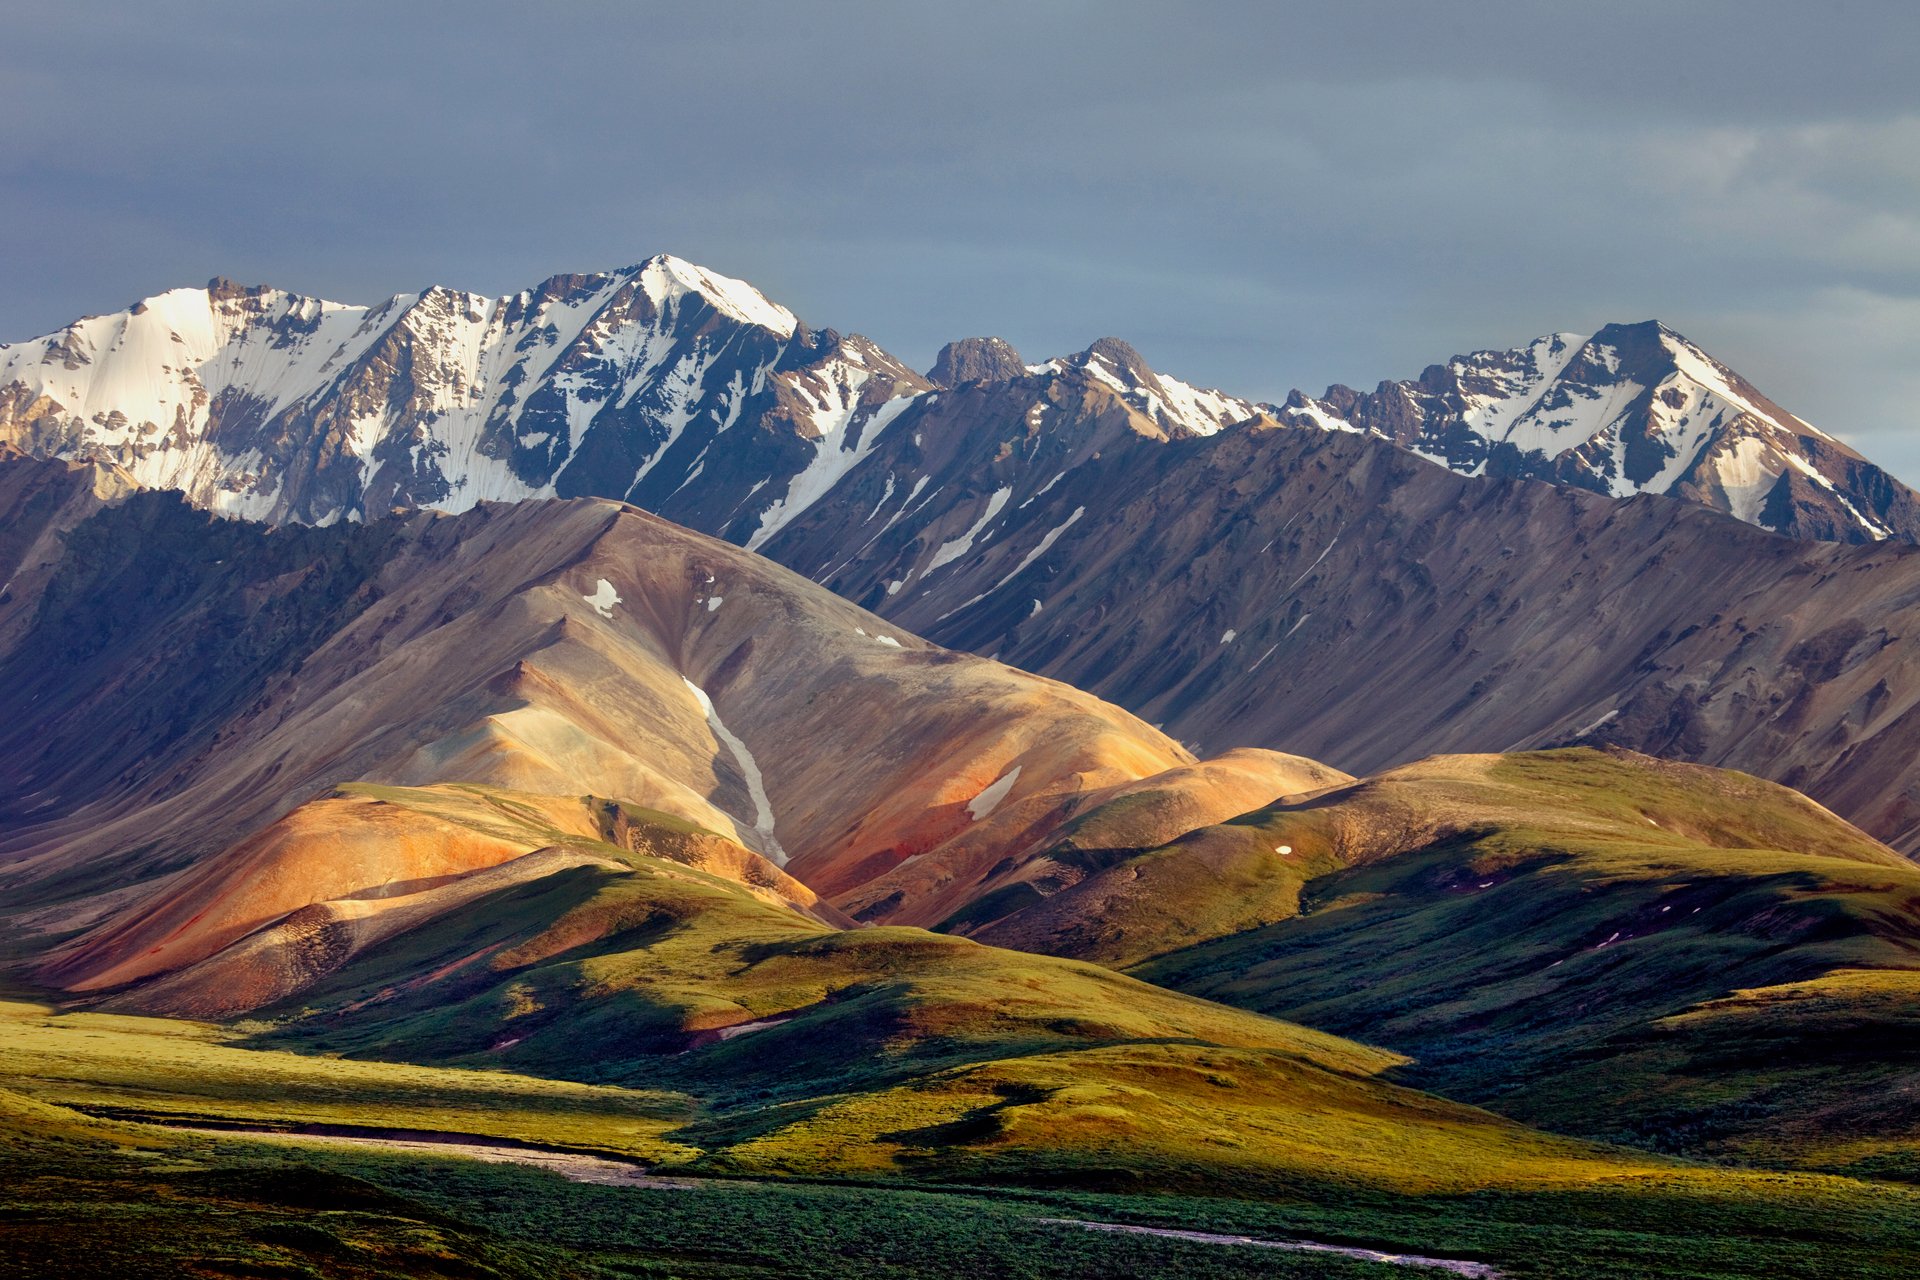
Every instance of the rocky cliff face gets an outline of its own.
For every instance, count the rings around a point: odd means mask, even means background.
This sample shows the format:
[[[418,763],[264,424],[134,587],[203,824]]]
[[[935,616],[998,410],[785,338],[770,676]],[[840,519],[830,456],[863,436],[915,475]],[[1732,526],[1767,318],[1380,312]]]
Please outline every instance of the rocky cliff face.
[[[1139,436],[1107,442],[1044,491],[1004,502],[1017,519],[987,522],[963,557],[935,566],[937,539],[887,531],[843,565],[802,558],[802,546],[859,545],[860,511],[835,530],[822,508],[770,548],[837,590],[942,643],[986,652],[1112,698],[1200,750],[1251,743],[1307,755],[1359,774],[1435,752],[1600,743],[1746,770],[1800,788],[1908,852],[1920,847],[1920,650],[1920,550],[1896,540],[1854,546],[1783,539],[1685,502],[1645,495],[1623,501],[1530,480],[1459,477],[1368,436],[1258,426],[1173,446]]]

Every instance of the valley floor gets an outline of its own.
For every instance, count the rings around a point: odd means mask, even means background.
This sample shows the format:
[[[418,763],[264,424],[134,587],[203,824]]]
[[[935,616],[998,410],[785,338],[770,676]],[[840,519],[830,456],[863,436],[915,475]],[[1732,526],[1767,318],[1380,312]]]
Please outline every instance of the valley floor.
[[[696,1110],[680,1095],[489,1072],[364,1062],[235,1047],[227,1033],[201,1024],[89,1014],[56,1015],[44,1005],[0,1004],[0,1276],[155,1276],[844,1277],[1022,1276],[1377,1277],[1449,1274],[1408,1260],[1452,1263],[1453,1273],[1526,1277],[1906,1277],[1920,1251],[1920,1191],[1902,1184],[1628,1160],[1617,1176],[1456,1194],[1398,1194],[1340,1180],[1245,1198],[1173,1194],[1149,1185],[1099,1191],[1099,1170],[1014,1187],[806,1177],[575,1181],[556,1168],[255,1135],[186,1131],[124,1118],[136,1114],[234,1125],[325,1123],[473,1134],[480,1143],[541,1142],[604,1165],[620,1157],[671,1166],[692,1155],[674,1137]],[[1215,1241],[1210,1234],[1400,1255],[1397,1262]]]

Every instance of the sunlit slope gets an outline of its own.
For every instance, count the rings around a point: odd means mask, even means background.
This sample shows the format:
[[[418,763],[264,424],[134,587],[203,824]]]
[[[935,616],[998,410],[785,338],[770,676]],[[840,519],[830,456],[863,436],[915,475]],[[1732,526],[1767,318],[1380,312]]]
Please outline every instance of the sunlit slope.
[[[272,1028],[253,1042],[374,1060],[437,1063],[672,1092],[699,1100],[699,1114],[665,1135],[698,1167],[769,1173],[881,1173],[1250,1189],[1337,1182],[1396,1187],[1511,1185],[1519,1181],[1600,1176],[1622,1160],[1379,1079],[1402,1059],[1353,1042],[1146,985],[1098,966],[995,949],[911,928],[833,929],[730,880],[642,854],[622,866],[586,864],[507,888],[369,947],[287,1003],[259,1011]]]
[[[1269,864],[1284,845],[1306,869],[1285,881],[1300,896],[1297,916],[1161,954],[1132,970],[1151,980],[1392,1046],[1417,1060],[1401,1077],[1551,1127],[1684,1149],[1806,1154],[1869,1135],[1907,1145],[1920,1138],[1920,1117],[1904,1099],[1920,1082],[1909,1000],[1920,961],[1920,870],[1795,793],[1750,778],[1619,753],[1568,751],[1511,757],[1441,757],[1303,802],[1259,811],[1186,841],[1202,850],[1237,849],[1243,865]],[[1185,860],[1178,845],[1143,856],[1165,884]],[[1135,914],[1154,924],[1149,904],[1136,902]]]
[[[104,1134],[56,1107],[80,1107],[108,1115],[147,1115],[160,1119],[223,1119],[239,1123],[380,1126],[427,1131],[440,1130],[663,1159],[686,1153],[662,1135],[684,1124],[694,1111],[694,1100],[678,1092],[540,1079],[498,1070],[457,1070],[408,1064],[351,1061],[243,1046],[240,1034],[212,1024],[154,1017],[65,1012],[31,1001],[0,1001],[0,1070],[9,1082],[0,1104],[11,1102],[17,1129],[99,1138]]]
[[[1295,790],[1292,758],[1255,751],[1204,764],[1154,727],[1079,691],[987,660],[930,646],[767,560],[612,502],[534,502],[348,528],[274,530],[215,520],[150,492],[98,513],[74,528],[23,633],[0,657],[0,911],[40,941],[42,978],[72,990],[99,991],[204,959],[166,920],[221,944],[314,904],[385,899],[401,887],[497,868],[504,852],[541,849],[472,830],[420,837],[432,814],[407,818],[409,834],[382,842],[369,831],[397,816],[329,797],[350,782],[410,788],[465,785],[543,796],[595,796],[692,824],[761,856],[867,921],[929,924],[988,891],[1090,809],[1148,782],[1174,823],[1214,821]],[[336,839],[358,853],[337,863],[291,853]],[[214,881],[244,889],[237,912]],[[11,474],[56,467],[15,460]]]
[[[532,1239],[505,1239],[356,1178],[261,1154],[212,1149],[205,1140],[144,1125],[98,1119],[32,1095],[65,1092],[92,1106],[113,1092],[92,1079],[117,1072],[135,1081],[140,1100],[150,1107],[177,1088],[201,1086],[209,1057],[174,1061],[167,1042],[196,1029],[142,1018],[140,1031],[124,1033],[66,1019],[36,1018],[30,1006],[0,1003],[0,1051],[10,1084],[0,1094],[0,1275],[106,1280],[182,1276],[322,1275],[343,1280],[454,1280],[478,1274],[520,1280],[553,1280],[564,1261]],[[261,1074],[234,1072],[256,1094],[266,1093]],[[557,1131],[579,1130],[551,1112],[541,1118]],[[268,1055],[234,1051],[235,1055],[261,1067]],[[342,1075],[317,1091],[338,1098]],[[286,1076],[266,1068],[265,1079],[284,1085]],[[26,1073],[65,1072],[60,1081]]]
[[[842,895],[838,900],[857,916],[966,932],[1077,883],[1119,857],[1230,818],[1254,806],[1352,780],[1347,774],[1305,758],[1266,750],[1241,748],[1119,785],[1047,792],[1014,802],[1006,824],[983,824],[944,844],[936,858],[910,858]]]
[[[119,1280],[142,1275],[323,1275],[331,1277],[696,1275],[737,1280],[773,1274],[819,1280],[999,1275],[1068,1280],[1094,1275],[1185,1275],[1227,1280],[1387,1277],[1389,1270],[1368,1261],[1083,1229],[1062,1219],[1126,1222],[1261,1238],[1340,1241],[1387,1252],[1476,1260],[1504,1274],[1551,1280],[1745,1280],[1780,1277],[1906,1280],[1916,1243],[1915,1191],[1895,1184],[1689,1166],[1555,1164],[1568,1178],[1472,1193],[1407,1194],[1332,1180],[1285,1182],[1243,1165],[1235,1198],[1154,1194],[1167,1169],[1143,1165],[1120,1134],[1113,1149],[1134,1164],[1103,1171],[1086,1163],[1043,1178],[1057,1187],[1008,1190],[985,1181],[1013,1164],[982,1143],[973,1185],[941,1189],[888,1172],[886,1178],[678,1178],[674,1189],[579,1184],[513,1165],[204,1134],[87,1115],[16,1091],[0,1090],[0,1274],[45,1275],[50,1259],[75,1280]],[[434,1124],[513,1112],[558,1143],[604,1153],[658,1151],[645,1135],[675,1104],[662,1096],[505,1076],[222,1049],[209,1028],[161,1020],[42,1016],[0,1005],[0,1023],[31,1069],[56,1072],[31,1083],[91,1108],[95,1078],[134,1080],[148,1109],[175,1104],[206,1113],[339,1108],[343,1084],[364,1094],[363,1123],[410,1113]],[[796,1169],[846,1160],[823,1144],[787,1147]],[[253,1075],[222,1064],[221,1053],[262,1064]],[[1029,1108],[997,1099],[1013,1128]],[[1102,1172],[1108,1190],[1072,1189]]]
[[[296,995],[369,948],[499,892],[579,866],[618,869],[640,860],[685,866],[739,884],[752,895],[827,923],[845,924],[846,918],[765,858],[718,834],[670,815],[592,796],[545,796],[467,784],[412,788],[349,783],[331,798],[306,804],[262,833],[194,867],[147,907],[85,936],[49,970],[88,973],[75,989],[108,993],[122,1007],[200,1017],[228,1017]]]

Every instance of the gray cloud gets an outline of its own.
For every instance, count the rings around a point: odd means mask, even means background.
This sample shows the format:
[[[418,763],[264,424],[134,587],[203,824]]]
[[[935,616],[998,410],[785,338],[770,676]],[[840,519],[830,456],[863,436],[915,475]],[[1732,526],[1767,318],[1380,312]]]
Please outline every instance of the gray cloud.
[[[1920,326],[1920,12],[1905,4],[1628,3],[1600,7],[1528,3],[795,5],[61,5],[9,15],[0,44],[0,338],[20,338],[216,272],[354,300],[439,282],[503,293],[560,270],[618,266],[666,249],[751,280],[814,322],[863,331],[921,364],[948,337],[991,331],[1047,355],[1117,332],[1167,370],[1253,396],[1408,374],[1455,351],[1655,315],[1682,329],[1804,416],[1920,481],[1914,340]]]

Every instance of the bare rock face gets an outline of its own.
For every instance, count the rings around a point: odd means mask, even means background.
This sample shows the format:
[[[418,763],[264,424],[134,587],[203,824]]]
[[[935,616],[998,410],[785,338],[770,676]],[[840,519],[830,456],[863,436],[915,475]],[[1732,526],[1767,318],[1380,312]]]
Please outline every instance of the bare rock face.
[[[928,381],[938,388],[951,388],[969,382],[994,382],[1007,381],[1025,376],[1027,370],[1017,350],[1004,340],[996,337],[966,339],[945,345],[938,354],[934,365],[927,375]]]
[[[109,463],[79,462],[56,465],[32,465],[21,451],[0,443],[0,510],[9,514],[0,531],[0,646],[31,618],[33,606],[61,556],[66,533],[105,506],[123,501],[140,487],[126,473]]]

